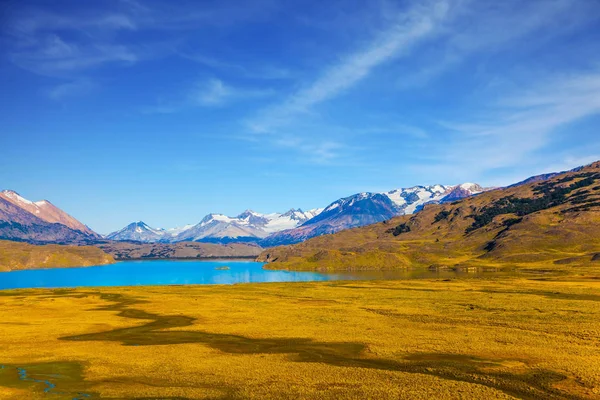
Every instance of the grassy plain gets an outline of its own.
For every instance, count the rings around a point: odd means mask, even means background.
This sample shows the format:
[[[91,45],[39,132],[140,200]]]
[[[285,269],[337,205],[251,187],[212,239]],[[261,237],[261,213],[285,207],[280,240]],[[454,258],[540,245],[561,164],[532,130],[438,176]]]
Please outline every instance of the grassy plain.
[[[239,399],[461,398],[600,399],[600,283],[590,275],[529,279],[523,278],[285,283],[220,286],[178,286],[56,290],[0,290],[0,398],[5,399]]]

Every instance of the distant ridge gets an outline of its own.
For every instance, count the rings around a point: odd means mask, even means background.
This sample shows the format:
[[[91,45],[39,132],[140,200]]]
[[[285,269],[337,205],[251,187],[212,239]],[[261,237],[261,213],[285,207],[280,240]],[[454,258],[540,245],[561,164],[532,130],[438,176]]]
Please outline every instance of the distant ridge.
[[[569,172],[578,172],[585,167],[581,166],[570,170],[558,172],[554,172],[537,175],[532,176],[524,180],[511,185],[507,186],[509,188],[526,184],[538,182],[547,180],[552,178],[558,175],[563,174]]]

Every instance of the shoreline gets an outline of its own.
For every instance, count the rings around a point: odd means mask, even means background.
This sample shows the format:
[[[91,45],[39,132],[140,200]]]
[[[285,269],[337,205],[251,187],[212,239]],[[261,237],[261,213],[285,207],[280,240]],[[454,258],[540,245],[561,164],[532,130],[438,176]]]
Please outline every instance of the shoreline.
[[[240,260],[246,261],[251,260],[256,260],[257,256],[210,256],[206,257],[150,257],[128,258],[115,258],[115,261],[119,262],[128,261],[159,261],[164,260],[187,261],[201,261],[208,260],[212,261],[225,260],[225,261]]]

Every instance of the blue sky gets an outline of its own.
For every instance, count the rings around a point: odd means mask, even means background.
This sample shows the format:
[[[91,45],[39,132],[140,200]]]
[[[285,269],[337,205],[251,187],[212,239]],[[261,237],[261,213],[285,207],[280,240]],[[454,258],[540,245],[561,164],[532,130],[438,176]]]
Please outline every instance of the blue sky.
[[[1,13],[0,64],[1,105],[0,112],[0,185],[32,199],[46,198],[103,234],[138,219],[160,228],[198,222],[209,211],[235,215],[248,208],[264,212],[321,207],[338,198],[362,191],[381,191],[421,184],[475,182],[488,186],[508,184],[537,173],[568,169],[600,158],[600,2],[587,0],[495,1],[467,0],[385,1],[221,1],[113,0],[94,1],[18,1],[4,3]]]

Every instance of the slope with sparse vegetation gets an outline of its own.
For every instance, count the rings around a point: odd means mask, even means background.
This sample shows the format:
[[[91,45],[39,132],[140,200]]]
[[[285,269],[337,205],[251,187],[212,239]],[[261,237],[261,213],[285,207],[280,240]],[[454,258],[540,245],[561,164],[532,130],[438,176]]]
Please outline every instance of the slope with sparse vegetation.
[[[477,196],[448,204],[426,206],[422,211],[412,216],[404,216],[380,223],[312,239],[298,245],[273,248],[262,253],[258,260],[270,262],[267,268],[305,270],[390,269],[414,267],[459,267],[500,267],[543,268],[569,265],[573,267],[595,265],[600,259],[600,161],[578,170],[554,176],[550,179],[483,193]]]
[[[112,256],[107,254],[98,248],[90,246],[41,245],[33,245],[25,243],[8,241],[0,241],[0,271],[5,271],[31,269],[71,267],[78,267],[109,264],[115,262]]]

